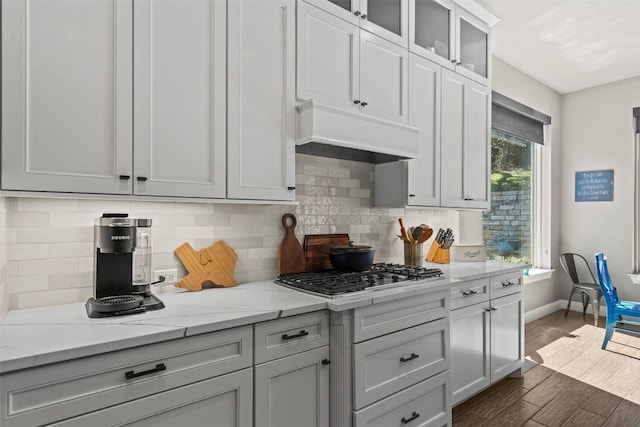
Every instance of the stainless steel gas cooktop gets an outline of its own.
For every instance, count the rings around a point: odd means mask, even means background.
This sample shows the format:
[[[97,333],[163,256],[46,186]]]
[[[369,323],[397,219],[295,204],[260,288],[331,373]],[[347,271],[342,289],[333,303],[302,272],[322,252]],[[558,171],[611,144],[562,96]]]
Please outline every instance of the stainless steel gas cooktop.
[[[305,292],[325,297],[336,298],[355,295],[368,291],[382,289],[419,282],[430,282],[443,278],[443,272],[439,269],[393,264],[378,263],[372,265],[369,270],[362,272],[342,272],[333,270],[317,272],[286,274],[278,276],[275,282],[288,287]]]

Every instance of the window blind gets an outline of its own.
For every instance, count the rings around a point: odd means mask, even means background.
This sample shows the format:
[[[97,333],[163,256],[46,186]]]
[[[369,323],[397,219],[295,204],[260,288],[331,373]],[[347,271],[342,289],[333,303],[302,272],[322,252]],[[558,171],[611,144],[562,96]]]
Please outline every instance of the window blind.
[[[492,127],[502,132],[540,144],[544,144],[544,135],[543,126],[551,123],[550,117],[499,93],[493,91],[492,96]]]

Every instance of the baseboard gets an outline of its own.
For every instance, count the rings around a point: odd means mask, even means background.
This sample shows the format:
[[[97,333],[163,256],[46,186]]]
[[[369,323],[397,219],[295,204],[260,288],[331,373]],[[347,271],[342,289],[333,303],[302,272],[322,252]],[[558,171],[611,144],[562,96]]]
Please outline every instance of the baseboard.
[[[550,314],[556,311],[566,308],[568,300],[559,300],[525,312],[525,324]],[[572,301],[570,308],[571,311],[582,313],[583,309],[582,303],[578,301]],[[602,300],[599,307],[599,316],[606,317],[606,305]],[[590,303],[587,309],[587,314],[593,314],[592,306]]]
[[[553,302],[540,307],[538,307],[529,311],[525,312],[525,324],[555,312],[563,307],[561,299],[557,301]],[[566,300],[565,305],[566,307]]]
[[[579,301],[571,301],[570,311],[576,311],[582,313],[583,311],[583,304]],[[599,307],[599,316],[606,316],[606,304],[604,300],[605,299],[601,299]],[[569,300],[560,300],[561,308],[565,309]],[[590,302],[585,313],[589,314],[593,314],[592,306]]]

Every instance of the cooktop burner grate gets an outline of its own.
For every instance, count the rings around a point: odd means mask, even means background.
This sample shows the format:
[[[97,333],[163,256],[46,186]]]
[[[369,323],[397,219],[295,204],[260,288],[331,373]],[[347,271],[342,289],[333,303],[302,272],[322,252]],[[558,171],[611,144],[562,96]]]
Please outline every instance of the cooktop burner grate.
[[[412,281],[416,281],[439,278],[444,275],[441,270],[395,264],[378,263],[373,265],[369,270],[362,272],[340,272],[335,270],[316,272],[287,274],[281,275],[277,278],[276,283],[311,293],[333,297],[366,290],[373,287],[397,284],[405,284]]]

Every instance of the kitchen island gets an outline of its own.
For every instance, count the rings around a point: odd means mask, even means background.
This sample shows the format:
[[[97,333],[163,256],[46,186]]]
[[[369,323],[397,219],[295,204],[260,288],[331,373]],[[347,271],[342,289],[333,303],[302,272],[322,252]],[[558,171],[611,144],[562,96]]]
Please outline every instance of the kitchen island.
[[[277,425],[277,420],[259,421],[269,409],[258,389],[263,386],[266,394],[271,373],[299,362],[311,373],[320,394],[313,403],[316,414],[306,414],[304,405],[293,411],[293,419],[306,419],[307,425],[351,425],[372,425],[367,420],[376,418],[380,408],[401,404],[393,399],[413,397],[425,384],[439,385],[448,396],[449,342],[449,304],[451,292],[467,282],[521,272],[525,265],[489,262],[435,265],[444,271],[445,278],[425,285],[415,284],[332,300],[305,294],[268,282],[247,283],[230,288],[188,292],[177,291],[159,294],[167,308],[142,314],[100,319],[88,319],[82,303],[10,312],[0,325],[0,370],[3,394],[2,425],[40,425],[58,421],[63,425],[81,425],[88,422],[106,426],[113,422],[114,408],[126,409],[140,419],[160,416],[160,411],[148,397],[154,395],[162,402],[185,401],[172,409],[207,418],[212,412],[193,409],[197,403],[210,402],[209,408],[217,408],[218,398],[226,402],[231,425]],[[338,410],[336,397],[350,390],[352,375],[359,381],[355,372],[343,375],[359,351],[389,339],[391,333],[401,341],[415,341],[429,346],[431,341],[418,339],[430,334],[442,343],[440,355],[431,362],[411,351],[401,359],[412,358],[421,362],[420,374],[424,381],[412,385],[406,369],[392,386],[362,395],[354,406],[350,403]],[[403,319],[418,319],[376,332],[357,332],[350,320],[382,319],[404,311]],[[448,411],[443,415],[444,425],[450,422],[450,399],[443,396]],[[285,346],[271,345],[270,336],[280,341],[296,337]],[[110,378],[105,372],[126,376],[127,382]],[[363,344],[357,347],[345,344],[353,339]],[[104,379],[108,384],[91,385],[96,379]],[[232,415],[241,409],[246,412],[237,419]],[[170,360],[181,368],[173,372]],[[139,414],[130,408],[144,408]],[[72,388],[74,393],[59,393]],[[329,421],[329,400],[332,407]]]

